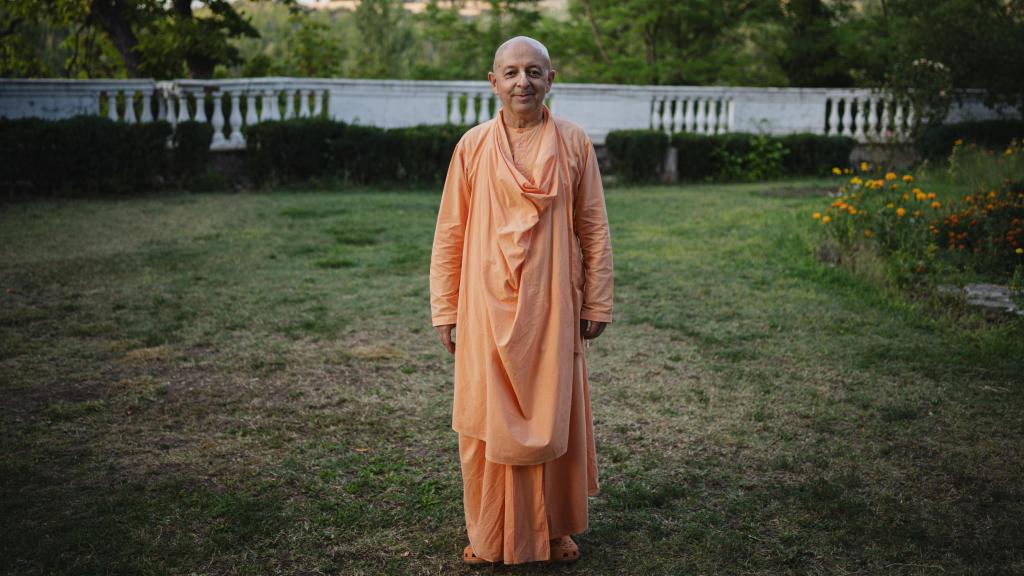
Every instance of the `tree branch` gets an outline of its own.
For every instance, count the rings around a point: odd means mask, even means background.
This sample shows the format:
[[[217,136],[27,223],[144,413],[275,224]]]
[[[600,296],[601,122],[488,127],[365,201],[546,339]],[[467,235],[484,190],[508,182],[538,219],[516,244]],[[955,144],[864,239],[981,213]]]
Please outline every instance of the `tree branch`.
[[[603,60],[606,65],[611,65],[611,61],[601,41],[599,30],[596,23],[590,3],[588,0],[580,0],[585,10],[588,19],[595,44]]]

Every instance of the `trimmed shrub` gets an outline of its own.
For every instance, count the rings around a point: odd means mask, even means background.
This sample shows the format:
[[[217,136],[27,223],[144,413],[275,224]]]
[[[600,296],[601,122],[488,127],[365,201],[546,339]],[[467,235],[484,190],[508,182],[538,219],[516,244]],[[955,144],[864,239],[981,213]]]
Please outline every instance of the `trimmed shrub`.
[[[28,187],[34,193],[118,193],[151,186],[156,176],[166,168],[166,142],[172,131],[169,123],[162,121],[144,124],[128,124],[93,115],[83,115],[61,120],[25,119],[0,119],[0,185],[10,189]]]
[[[173,137],[173,161],[174,171],[180,182],[188,185],[204,177],[209,163],[210,153],[209,149],[213,136],[213,128],[210,124],[193,121],[184,121],[177,124]]]
[[[604,143],[612,163],[612,170],[626,182],[647,182],[655,180],[658,176],[670,143],[668,135],[656,130],[624,130],[609,132]]]
[[[414,127],[389,130],[388,135],[398,148],[398,177],[403,180],[426,184],[443,183],[456,145],[467,130],[468,126],[452,125],[422,125]]]
[[[764,179],[782,176],[825,175],[835,166],[846,166],[856,142],[852,138],[809,134],[798,134],[774,136],[745,133],[731,133],[712,135],[680,133],[673,136],[672,144],[678,150],[678,167],[680,179],[693,181],[710,180]]]
[[[788,151],[782,160],[784,173],[788,175],[804,175],[823,176],[829,174],[833,167],[844,167],[849,165],[851,154],[857,142],[852,138],[844,136],[827,136],[805,133],[779,136],[779,140]]]
[[[291,119],[283,121],[261,123],[246,129],[247,151],[251,171],[257,181],[300,181],[316,178],[338,178],[351,183],[398,181],[425,183],[443,183],[454,147],[468,127],[449,125],[426,125],[388,130],[370,126],[354,125],[327,119]]]
[[[965,143],[972,143],[983,148],[1002,150],[1009,146],[1012,140],[1024,137],[1024,120],[992,120],[990,121],[967,122],[943,125],[926,129],[916,141],[915,145],[921,157],[932,162],[947,160],[956,140],[961,140]]]

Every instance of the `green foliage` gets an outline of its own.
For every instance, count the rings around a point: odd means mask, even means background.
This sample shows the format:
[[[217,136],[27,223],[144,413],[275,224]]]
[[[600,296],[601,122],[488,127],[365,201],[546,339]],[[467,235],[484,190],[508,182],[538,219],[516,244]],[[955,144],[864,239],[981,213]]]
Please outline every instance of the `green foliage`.
[[[932,281],[955,282],[953,275],[965,275],[1000,282],[1008,280],[1015,267],[1024,261],[1024,158],[1016,142],[998,154],[971,146],[955,146],[947,171],[920,170],[917,175],[884,173],[863,163],[838,189],[837,196],[828,207],[812,216],[823,225],[823,236],[839,248],[838,260],[857,261],[858,254],[874,252],[882,257],[890,276],[900,284],[911,285]]]
[[[360,77],[373,78],[398,78],[403,77],[407,54],[413,46],[413,36],[400,0],[361,0],[354,14],[354,18],[359,37],[359,42],[356,48],[356,60],[355,71]]]
[[[606,137],[605,144],[614,171],[624,182],[649,182],[657,179],[669,145],[669,137],[663,132],[656,130],[623,130],[609,132]]]
[[[258,182],[292,182],[316,179],[337,179],[352,183],[363,183],[397,181],[423,183],[437,183],[443,181],[454,148],[467,127],[444,125],[427,125],[389,130],[368,126],[355,125],[326,119],[303,119],[261,123],[245,129],[250,171]]]
[[[961,140],[967,144],[975,144],[981,147],[1003,151],[1014,138],[1024,137],[1024,121],[1006,120],[986,121],[957,123],[931,127],[923,131],[915,141],[916,147],[921,156],[931,162],[944,161],[950,154],[954,147],[954,142]]]
[[[778,139],[788,152],[782,159],[783,172],[788,175],[812,175],[819,176],[828,174],[831,168],[845,166],[849,164],[852,151],[856,145],[856,141],[852,138],[844,136],[826,136],[806,133],[777,136]]]
[[[184,121],[176,124],[173,139],[173,158],[174,172],[180,182],[187,187],[200,180],[205,176],[210,156],[210,146],[213,136],[213,127],[207,123],[192,121]]]
[[[714,135],[679,133],[673,136],[672,144],[678,151],[678,167],[680,179],[688,181],[717,180],[759,180],[776,178],[780,176],[823,175],[832,167],[847,164],[855,142],[852,138],[806,134],[776,136],[733,133]]]
[[[0,118],[0,185],[9,190],[28,190],[35,194],[121,193],[151,186],[156,176],[166,170],[166,142],[171,133],[170,125],[163,121],[145,124],[127,124],[92,115],[84,115],[62,120],[50,121],[32,118],[11,120]]]

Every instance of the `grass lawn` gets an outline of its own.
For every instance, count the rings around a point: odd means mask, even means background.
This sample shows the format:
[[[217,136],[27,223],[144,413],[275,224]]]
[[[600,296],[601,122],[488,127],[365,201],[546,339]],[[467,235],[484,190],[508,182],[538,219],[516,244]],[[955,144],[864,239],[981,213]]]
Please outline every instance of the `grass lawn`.
[[[534,574],[1024,574],[1024,320],[992,321],[960,308],[943,313],[814,261],[817,229],[808,215],[824,203],[815,181],[749,185],[608,189],[616,265],[616,321],[588,351],[602,492],[591,501],[591,530],[578,538],[583,557],[575,566],[465,569],[460,562],[464,538],[456,436],[450,429],[452,362],[429,326],[427,272],[437,193],[364,191],[186,195],[19,203],[0,211],[0,574]]]

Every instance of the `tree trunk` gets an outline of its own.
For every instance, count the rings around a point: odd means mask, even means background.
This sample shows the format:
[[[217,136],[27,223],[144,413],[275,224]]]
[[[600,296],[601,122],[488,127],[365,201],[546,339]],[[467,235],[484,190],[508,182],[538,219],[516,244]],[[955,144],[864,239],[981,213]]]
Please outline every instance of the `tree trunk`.
[[[102,29],[106,32],[113,44],[122,56],[128,76],[136,79],[139,74],[139,57],[135,50],[138,45],[138,40],[132,29],[131,24],[127,16],[127,8],[122,0],[92,0],[90,15],[94,16]]]

